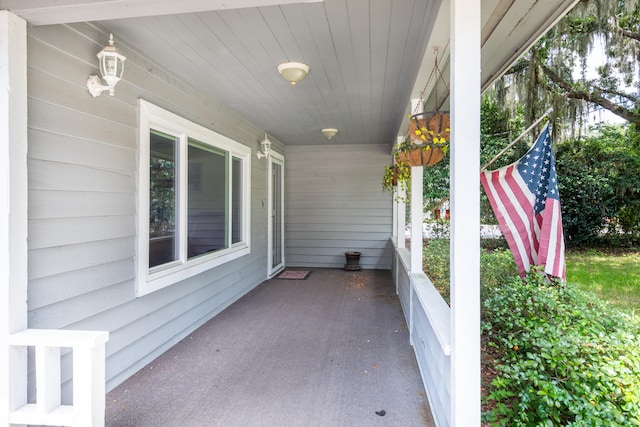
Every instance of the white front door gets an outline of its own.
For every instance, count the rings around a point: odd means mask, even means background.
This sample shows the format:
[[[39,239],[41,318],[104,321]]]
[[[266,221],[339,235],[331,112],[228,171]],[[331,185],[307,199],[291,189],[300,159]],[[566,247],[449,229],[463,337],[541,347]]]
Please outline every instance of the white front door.
[[[285,267],[284,252],[284,178],[284,157],[275,152],[271,152],[268,161],[268,256],[268,277],[273,277]]]

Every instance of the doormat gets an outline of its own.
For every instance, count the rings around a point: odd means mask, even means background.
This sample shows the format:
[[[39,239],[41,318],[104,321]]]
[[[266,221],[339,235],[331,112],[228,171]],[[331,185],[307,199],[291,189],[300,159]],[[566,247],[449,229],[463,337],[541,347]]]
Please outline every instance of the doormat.
[[[294,271],[288,270],[283,272],[279,275],[276,277],[279,279],[302,280],[306,279],[306,278],[310,275],[311,271]]]

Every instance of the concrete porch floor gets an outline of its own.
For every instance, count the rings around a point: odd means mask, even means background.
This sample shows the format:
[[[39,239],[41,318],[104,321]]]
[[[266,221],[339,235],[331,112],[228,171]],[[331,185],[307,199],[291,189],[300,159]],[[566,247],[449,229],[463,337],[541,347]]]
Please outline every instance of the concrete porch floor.
[[[112,391],[106,396],[106,426],[132,427],[153,426],[288,426],[434,426],[415,358],[409,340],[407,328],[389,271],[366,270],[361,272],[350,272],[334,269],[308,269],[312,272],[306,280],[273,279],[263,283]]]

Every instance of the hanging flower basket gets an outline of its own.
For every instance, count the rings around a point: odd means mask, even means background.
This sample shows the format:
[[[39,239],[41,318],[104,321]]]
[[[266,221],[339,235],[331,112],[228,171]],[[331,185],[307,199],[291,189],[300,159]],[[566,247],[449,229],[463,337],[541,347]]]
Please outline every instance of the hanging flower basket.
[[[450,139],[450,118],[449,114],[442,112],[431,112],[429,113],[421,113],[412,115],[410,119],[409,128],[409,136],[415,144],[420,144],[432,142],[435,144],[448,144]]]
[[[411,166],[433,166],[443,159],[449,147],[450,131],[450,121],[449,114],[441,112],[413,114],[410,119],[410,124],[407,139],[402,143],[395,147],[395,154],[397,162],[404,162]]]
[[[410,179],[411,174],[408,165],[405,163],[397,163],[385,167],[385,171],[383,175],[382,186],[384,191],[394,192],[395,188],[399,185],[406,189],[407,183]]]
[[[404,162],[411,166],[432,166],[441,161],[444,157],[445,153],[442,148],[437,146],[426,145],[403,151],[396,153],[396,159],[400,162]]]

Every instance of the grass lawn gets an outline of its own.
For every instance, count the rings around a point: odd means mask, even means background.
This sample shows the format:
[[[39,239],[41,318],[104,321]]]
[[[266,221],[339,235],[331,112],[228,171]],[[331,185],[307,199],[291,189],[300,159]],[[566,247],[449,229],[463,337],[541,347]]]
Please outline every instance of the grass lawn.
[[[633,310],[640,314],[640,252],[614,253],[603,252],[592,250],[587,251],[571,251],[566,253],[566,268],[567,282],[576,283],[581,289],[595,293],[603,299],[619,307]]]

